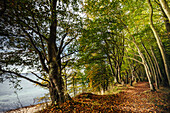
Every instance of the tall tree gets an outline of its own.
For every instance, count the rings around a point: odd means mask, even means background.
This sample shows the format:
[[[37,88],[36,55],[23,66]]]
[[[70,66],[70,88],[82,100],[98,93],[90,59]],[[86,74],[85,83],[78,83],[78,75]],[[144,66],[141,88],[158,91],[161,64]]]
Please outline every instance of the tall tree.
[[[66,60],[61,60],[65,57],[68,57],[77,52],[76,43],[79,33],[81,26],[80,16],[78,15],[79,7],[79,0],[68,0],[64,1],[58,0],[45,0],[41,1],[33,0],[8,0],[6,6],[7,7],[5,11],[0,19],[1,29],[1,50],[0,70],[4,77],[9,73],[11,77],[15,76],[24,78],[43,87],[47,87],[49,90],[51,99],[53,104],[58,103],[63,103],[67,100],[64,83],[62,76],[62,70],[66,67],[68,63],[73,57]],[[36,77],[46,82],[43,84],[28,77],[21,74],[22,70],[16,66],[23,68],[27,67],[33,68],[41,72],[41,76],[39,76],[34,73]]]
[[[153,8],[152,4],[150,0],[148,0],[148,4],[150,9],[150,26],[157,41],[157,43],[159,47],[162,57],[164,64],[165,70],[168,80],[169,86],[170,84],[170,78],[169,69],[167,68],[169,68],[168,64],[169,66],[168,62],[164,46],[163,45],[159,35],[154,26],[153,21]],[[160,0],[161,5],[163,6],[163,5],[167,6],[167,3],[166,5],[164,0]],[[167,8],[170,8],[168,7],[163,7],[164,11],[167,11]],[[168,14],[169,13],[165,12],[167,15],[168,17]]]

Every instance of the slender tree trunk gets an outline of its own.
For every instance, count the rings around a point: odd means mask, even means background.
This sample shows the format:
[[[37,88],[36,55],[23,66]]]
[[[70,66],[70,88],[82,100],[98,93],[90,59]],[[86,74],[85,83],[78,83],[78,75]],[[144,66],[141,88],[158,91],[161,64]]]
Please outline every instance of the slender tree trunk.
[[[139,70],[137,74],[139,81],[139,82],[143,81],[141,79],[141,71]]]
[[[128,78],[128,71],[126,69],[126,84],[128,84],[129,83]]]
[[[162,7],[162,8],[167,16],[169,20],[170,23],[170,9],[166,0],[159,0]]]
[[[154,59],[156,66],[158,70],[159,75],[164,86],[166,86],[166,83],[164,82],[166,82],[164,77],[162,75],[158,62],[154,53],[152,47],[150,47],[152,55]]]
[[[74,75],[72,79],[73,79],[73,91],[74,97],[76,95],[76,91],[75,84],[75,80]]]
[[[65,79],[65,89],[67,92],[67,78],[66,74],[64,75]]]
[[[168,66],[168,62],[166,56],[165,50],[163,46],[162,42],[157,32],[154,27],[152,18],[153,14],[153,10],[152,5],[150,1],[151,0],[148,0],[148,2],[150,10],[150,26],[157,41],[158,46],[160,50],[164,64],[165,70],[168,80],[169,86],[170,84],[170,76]],[[163,2],[165,0],[160,0],[160,2]],[[168,17],[169,19],[170,22],[170,17]],[[170,16],[168,13],[167,17],[169,15]],[[164,8],[166,7],[162,8],[165,10]],[[165,13],[167,14],[166,11]]]
[[[132,42],[134,43],[138,51],[138,53],[142,60],[142,63],[144,66],[148,80],[149,81],[150,89],[153,91],[155,91],[155,88],[152,81],[151,80],[150,75],[151,77],[150,71],[144,56],[140,50],[138,45],[137,45],[135,41],[135,37],[131,34],[128,28],[126,27],[127,30],[130,35],[132,36],[133,40]],[[124,23],[123,22],[123,24],[124,24]]]
[[[120,83],[121,81],[121,67],[120,69],[121,65],[120,67],[118,63],[118,70],[117,68],[118,72],[118,77]]]
[[[151,56],[143,43],[142,41],[142,45],[144,49],[147,54],[149,60],[148,63],[150,62],[150,70],[151,70],[154,77],[157,89],[159,89],[158,76],[156,73],[156,72],[153,61],[151,58]]]
[[[131,65],[130,63],[129,65],[131,73],[131,74],[130,86],[133,86],[134,78],[134,69]]]
[[[114,66],[115,72],[115,79],[116,83],[120,84],[118,74],[118,68],[116,64],[115,63],[115,68]]]
[[[111,70],[112,75],[115,79],[116,75],[114,71],[113,67],[110,56],[107,54],[107,56],[109,63],[110,66],[109,66]],[[118,82],[118,79],[116,77],[116,82]]]

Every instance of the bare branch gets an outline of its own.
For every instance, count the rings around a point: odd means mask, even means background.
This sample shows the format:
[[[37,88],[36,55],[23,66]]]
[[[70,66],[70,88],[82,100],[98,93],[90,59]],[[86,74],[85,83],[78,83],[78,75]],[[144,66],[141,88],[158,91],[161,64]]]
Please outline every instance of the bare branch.
[[[128,53],[130,53],[136,56],[140,57],[140,55],[130,52],[126,49],[124,50]]]

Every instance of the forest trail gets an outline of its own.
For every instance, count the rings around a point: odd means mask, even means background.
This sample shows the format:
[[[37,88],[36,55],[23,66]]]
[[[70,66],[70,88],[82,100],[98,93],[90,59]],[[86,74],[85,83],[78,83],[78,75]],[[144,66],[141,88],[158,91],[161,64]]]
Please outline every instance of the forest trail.
[[[134,112],[142,112],[165,113],[169,113],[170,109],[170,89],[160,88],[160,90],[153,92],[151,92],[149,88],[149,84],[146,82],[136,83],[133,87],[123,87],[121,92],[117,94],[107,95],[98,95],[90,93],[83,93],[73,98],[74,101],[68,101],[59,107],[60,106],[56,106],[50,107],[42,111],[41,112],[41,113],[48,112],[55,113],[53,112],[62,113],[115,113],[119,112],[123,113]]]

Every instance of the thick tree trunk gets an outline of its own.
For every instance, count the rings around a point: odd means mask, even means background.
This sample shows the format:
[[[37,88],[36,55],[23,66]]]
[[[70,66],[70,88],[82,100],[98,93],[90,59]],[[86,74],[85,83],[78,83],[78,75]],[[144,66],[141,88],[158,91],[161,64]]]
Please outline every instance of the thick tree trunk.
[[[150,10],[150,26],[157,41],[158,46],[160,50],[164,64],[165,70],[168,80],[169,86],[170,84],[170,76],[168,66],[168,62],[166,56],[165,50],[163,46],[162,42],[155,28],[154,27],[152,18],[153,14],[153,10],[152,5],[150,1],[151,0],[148,0],[148,2]],[[169,17],[169,22],[170,20],[170,14],[168,14],[167,17],[169,15],[168,19]],[[160,2],[164,2],[164,0],[160,0]]]
[[[169,20],[170,23],[170,9],[166,0],[159,0],[162,7],[162,8],[167,16]]]
[[[59,101],[59,96],[54,84],[51,78],[50,77],[50,81],[49,90],[50,96],[52,103],[52,105],[57,104]]]
[[[61,75],[61,61],[60,54],[61,54],[57,47],[56,43],[57,27],[57,14],[56,12],[57,0],[52,0],[51,2],[50,9],[51,7],[51,12],[50,35],[47,41],[48,55],[48,60],[49,74],[50,80],[52,84],[52,86],[50,90],[51,98],[53,102],[53,103],[58,102],[60,105],[60,103],[64,103],[66,101],[65,94],[65,88],[63,79]],[[58,98],[52,98],[57,96],[55,96],[56,91],[58,94]]]
[[[59,96],[58,100],[54,100],[57,102],[61,103],[65,102],[65,88],[63,78],[61,76],[60,72],[58,71],[60,71],[55,63],[52,62],[50,65],[49,75],[54,86],[53,87],[54,89],[52,90],[56,90],[58,92],[58,96]]]

